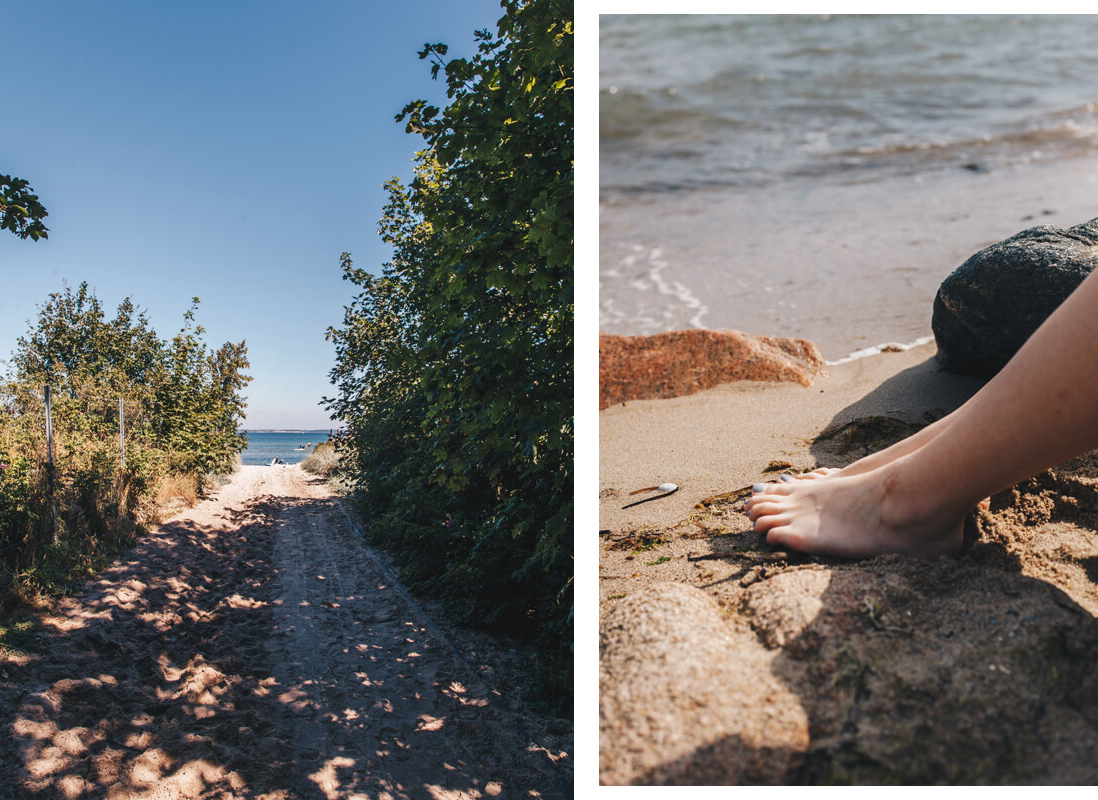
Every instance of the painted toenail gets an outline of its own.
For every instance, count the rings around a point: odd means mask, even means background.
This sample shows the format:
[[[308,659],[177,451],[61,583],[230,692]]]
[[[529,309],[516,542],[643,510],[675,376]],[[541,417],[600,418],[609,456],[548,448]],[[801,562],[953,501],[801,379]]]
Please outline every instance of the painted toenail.
[[[779,479],[785,482],[789,482],[794,480],[792,476],[788,474],[782,474]]]
[[[766,485],[761,483],[757,483],[752,486],[752,493],[756,494],[764,492],[766,488]]]

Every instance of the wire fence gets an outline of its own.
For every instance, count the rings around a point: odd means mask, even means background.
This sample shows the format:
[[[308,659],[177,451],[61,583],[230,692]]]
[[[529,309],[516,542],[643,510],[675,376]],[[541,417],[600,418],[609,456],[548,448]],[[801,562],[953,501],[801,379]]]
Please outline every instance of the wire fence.
[[[27,563],[50,546],[57,546],[64,535],[93,537],[105,530],[107,516],[115,520],[130,510],[129,484],[133,477],[127,470],[127,448],[134,434],[147,441],[150,433],[150,416],[143,404],[118,397],[55,391],[49,384],[37,392],[24,385],[8,384],[0,401],[0,564]]]

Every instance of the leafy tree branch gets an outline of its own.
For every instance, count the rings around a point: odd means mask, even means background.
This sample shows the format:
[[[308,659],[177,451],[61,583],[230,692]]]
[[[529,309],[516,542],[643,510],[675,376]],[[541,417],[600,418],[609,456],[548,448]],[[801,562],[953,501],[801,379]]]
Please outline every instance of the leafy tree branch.
[[[6,229],[23,239],[30,238],[36,241],[41,238],[48,238],[48,230],[42,221],[49,214],[30,188],[27,180],[7,175],[0,175],[0,229]]]

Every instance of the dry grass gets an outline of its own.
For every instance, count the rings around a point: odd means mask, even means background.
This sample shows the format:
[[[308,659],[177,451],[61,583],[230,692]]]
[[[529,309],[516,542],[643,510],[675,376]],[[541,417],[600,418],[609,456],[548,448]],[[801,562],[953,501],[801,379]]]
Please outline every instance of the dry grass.
[[[169,516],[182,508],[188,508],[194,506],[199,496],[199,481],[196,475],[190,474],[173,474],[165,476],[159,485],[156,496],[156,505],[160,512],[161,517]]]
[[[21,662],[28,653],[40,650],[40,619],[23,607],[13,613],[3,614],[0,618],[0,664],[6,661]],[[0,678],[8,678],[5,669],[0,666]]]
[[[339,466],[339,456],[333,442],[324,442],[317,445],[313,450],[300,464],[303,469],[314,474],[326,477],[331,476]]]

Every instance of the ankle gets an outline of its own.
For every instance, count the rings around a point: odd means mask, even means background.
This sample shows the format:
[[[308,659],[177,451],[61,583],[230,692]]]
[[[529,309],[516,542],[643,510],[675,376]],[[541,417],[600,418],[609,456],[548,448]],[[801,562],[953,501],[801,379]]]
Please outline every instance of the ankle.
[[[879,511],[881,523],[895,530],[940,531],[944,534],[952,535],[953,524],[963,520],[966,508],[963,502],[930,481],[924,479],[906,456],[880,468],[881,495],[879,501]]]

